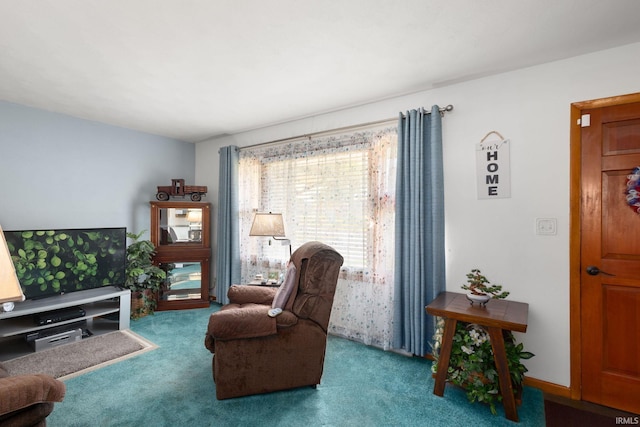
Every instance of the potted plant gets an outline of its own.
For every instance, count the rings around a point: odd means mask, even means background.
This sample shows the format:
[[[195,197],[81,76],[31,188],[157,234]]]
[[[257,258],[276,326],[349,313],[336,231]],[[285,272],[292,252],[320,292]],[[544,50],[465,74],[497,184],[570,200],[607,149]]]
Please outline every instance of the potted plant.
[[[467,293],[467,297],[471,302],[472,305],[475,301],[482,305],[487,303],[491,298],[500,299],[506,298],[510,293],[506,291],[502,291],[502,285],[492,285],[487,278],[483,275],[479,269],[472,269],[471,272],[466,275],[467,279],[467,284],[463,284],[461,288],[470,291]]]
[[[464,389],[470,402],[478,401],[488,404],[492,413],[496,414],[496,402],[501,402],[499,380],[495,365],[492,348],[488,332],[483,326],[457,321],[447,374],[447,381]],[[504,341],[509,371],[514,392],[518,395],[522,389],[522,385],[527,368],[523,365],[522,360],[530,359],[534,354],[524,350],[523,343],[517,343],[511,331],[504,331]],[[467,285],[462,285],[462,289],[490,294],[494,298],[506,298],[510,292],[502,291],[502,287],[498,285],[490,285],[489,281],[475,268],[466,276],[469,280]],[[444,329],[444,319],[438,318],[432,346],[434,361],[431,372],[436,373],[438,368],[439,351],[441,346]]]
[[[124,286],[132,291],[132,301],[131,318],[136,319],[153,313],[157,305],[158,292],[162,287],[167,274],[152,262],[152,258],[155,253],[155,248],[151,241],[147,240],[140,240],[144,231],[137,234],[128,232],[126,236],[134,241],[127,248],[126,280]]]

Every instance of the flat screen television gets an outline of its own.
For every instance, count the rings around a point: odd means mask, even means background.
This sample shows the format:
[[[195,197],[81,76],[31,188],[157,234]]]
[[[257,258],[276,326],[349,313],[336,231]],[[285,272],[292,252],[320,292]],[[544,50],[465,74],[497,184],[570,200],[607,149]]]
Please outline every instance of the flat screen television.
[[[66,229],[4,231],[5,236],[20,284],[27,299],[38,299],[60,294],[112,285],[123,286],[125,279],[126,257],[126,228]]]

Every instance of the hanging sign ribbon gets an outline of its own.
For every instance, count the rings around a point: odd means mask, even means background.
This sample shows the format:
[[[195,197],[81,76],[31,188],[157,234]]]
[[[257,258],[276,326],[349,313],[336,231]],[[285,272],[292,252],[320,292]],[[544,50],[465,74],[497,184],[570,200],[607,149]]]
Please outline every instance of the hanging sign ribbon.
[[[477,191],[478,199],[510,198],[511,193],[510,182],[510,141],[503,138],[497,131],[490,131],[476,146]],[[493,138],[489,139],[490,135],[495,135]]]
[[[627,203],[634,212],[640,214],[640,165],[632,170],[631,174],[627,175],[628,180],[625,193]]]

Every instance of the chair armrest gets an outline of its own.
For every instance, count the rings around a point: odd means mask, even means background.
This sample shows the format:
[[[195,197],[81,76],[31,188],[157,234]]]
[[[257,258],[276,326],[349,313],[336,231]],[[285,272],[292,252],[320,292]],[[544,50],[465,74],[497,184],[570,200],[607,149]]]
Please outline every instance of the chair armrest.
[[[208,327],[208,334],[216,340],[227,340],[259,337],[273,335],[277,334],[276,319],[268,316],[268,311],[271,306],[259,304],[245,304],[243,305],[228,305],[224,309],[212,314],[210,317]]]
[[[0,379],[0,414],[10,413],[30,406],[38,403],[49,402],[62,402],[66,391],[65,383],[57,380],[50,376],[42,374],[36,374],[34,375],[20,375],[7,377]]]
[[[298,321],[298,317],[290,311],[284,310],[281,314],[276,317],[277,328],[285,328],[290,327],[296,325]]]
[[[246,304],[250,303],[271,305],[278,288],[262,286],[240,285],[232,285],[228,291],[227,295],[229,299],[230,303],[239,304]]]

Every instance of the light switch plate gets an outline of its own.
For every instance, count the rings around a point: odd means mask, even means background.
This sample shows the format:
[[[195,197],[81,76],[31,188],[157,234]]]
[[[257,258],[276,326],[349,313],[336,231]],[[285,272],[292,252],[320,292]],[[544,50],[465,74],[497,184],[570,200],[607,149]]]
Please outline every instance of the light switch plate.
[[[536,218],[536,235],[557,235],[557,218]]]

